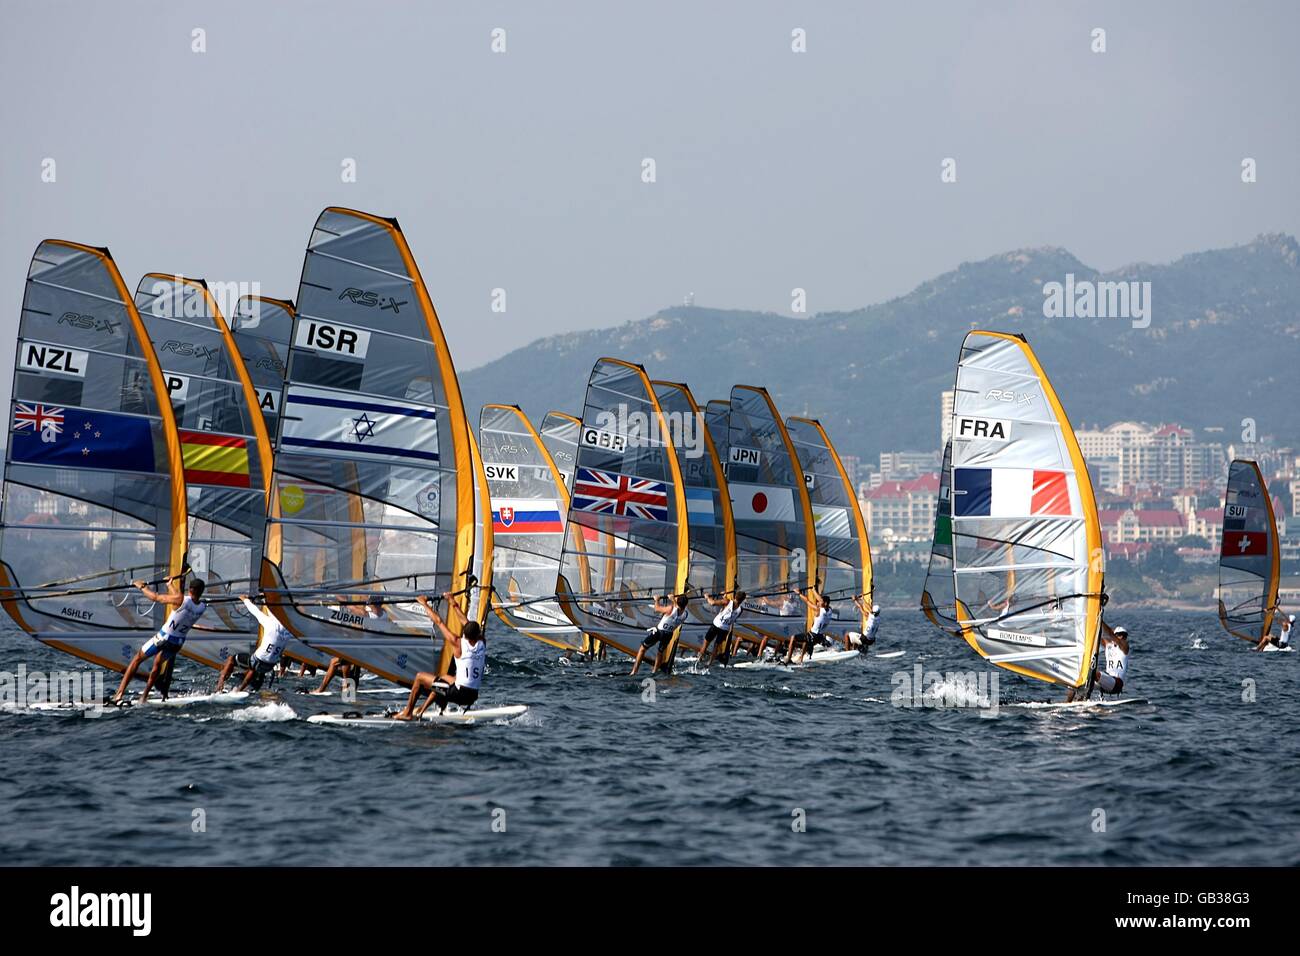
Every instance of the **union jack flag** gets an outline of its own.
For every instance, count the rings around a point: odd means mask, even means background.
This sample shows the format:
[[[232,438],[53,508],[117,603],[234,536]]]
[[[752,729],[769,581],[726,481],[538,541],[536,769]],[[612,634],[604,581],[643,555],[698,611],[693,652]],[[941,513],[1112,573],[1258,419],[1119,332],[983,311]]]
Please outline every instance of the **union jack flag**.
[[[572,503],[574,509],[608,515],[633,517],[653,521],[669,521],[666,483],[580,467],[574,484]]]
[[[18,432],[29,430],[40,434],[42,442],[53,443],[62,432],[64,421],[64,409],[60,407],[49,407],[42,405],[30,405],[16,402],[13,420],[13,431]]]

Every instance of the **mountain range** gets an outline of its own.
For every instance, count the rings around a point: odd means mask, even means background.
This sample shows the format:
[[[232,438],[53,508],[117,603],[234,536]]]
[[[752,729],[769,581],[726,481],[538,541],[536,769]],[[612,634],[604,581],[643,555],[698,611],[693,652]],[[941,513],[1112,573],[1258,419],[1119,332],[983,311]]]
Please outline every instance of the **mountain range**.
[[[653,377],[688,382],[699,402],[727,396],[732,383],[765,385],[784,415],[808,414],[821,420],[840,451],[872,461],[883,451],[939,447],[940,391],[951,388],[962,336],[973,327],[1023,333],[1035,349],[1076,428],[1126,419],[1224,430],[1214,439],[1235,442],[1249,417],[1259,433],[1286,445],[1300,441],[1300,244],[1290,235],[1272,234],[1243,245],[1191,254],[1167,264],[1134,264],[1102,274],[1060,247],[1023,249],[962,265],[893,300],[851,311],[796,318],[777,314],[682,306],[614,327],[544,337],[459,376],[469,410],[488,402],[518,403],[536,423],[549,408],[579,413],[591,365],[603,355],[641,363]],[[1046,284],[1068,282],[1150,282],[1150,326],[1137,329],[1129,318],[1045,317]]]

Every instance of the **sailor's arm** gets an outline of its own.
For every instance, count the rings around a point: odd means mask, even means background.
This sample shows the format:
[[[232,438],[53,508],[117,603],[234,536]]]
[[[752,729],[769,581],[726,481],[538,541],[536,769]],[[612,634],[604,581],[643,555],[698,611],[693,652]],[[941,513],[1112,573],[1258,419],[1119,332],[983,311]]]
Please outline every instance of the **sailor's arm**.
[[[144,580],[133,581],[134,586],[140,590],[149,600],[171,606],[180,606],[184,600],[184,594],[178,591],[158,592],[149,587]]]
[[[443,635],[444,639],[455,655],[459,657],[459,637],[450,628],[433,606],[427,595],[420,595],[416,599],[424,608],[431,620]]]
[[[446,600],[449,610],[449,616],[452,620],[452,623],[462,627],[469,620],[465,610],[454,599],[455,596],[449,591],[443,593],[442,597]],[[459,621],[455,620],[459,617]]]

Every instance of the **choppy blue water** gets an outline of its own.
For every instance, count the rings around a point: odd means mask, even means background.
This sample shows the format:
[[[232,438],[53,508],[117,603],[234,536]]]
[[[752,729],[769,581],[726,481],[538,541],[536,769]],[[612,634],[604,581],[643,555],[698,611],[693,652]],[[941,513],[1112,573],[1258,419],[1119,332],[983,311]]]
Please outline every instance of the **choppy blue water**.
[[[624,661],[565,667],[552,649],[497,631],[490,636],[490,667],[483,702],[529,704],[526,716],[484,725],[346,729],[309,724],[302,718],[345,705],[295,692],[296,681],[280,685],[279,700],[186,709],[137,709],[89,719],[66,713],[0,713],[0,861],[10,864],[883,864],[1300,864],[1300,654],[1256,654],[1221,632],[1209,614],[1114,612],[1132,631],[1131,693],[1151,702],[1102,711],[911,709],[890,704],[898,672],[975,670],[975,656],[909,611],[888,612],[877,651],[906,653],[793,672],[727,670],[659,679],[651,702],[640,680],[623,677]],[[0,636],[0,670],[66,668],[80,664],[11,630]],[[1047,688],[1004,673],[1003,700],[1047,700]],[[193,665],[181,674],[207,684],[208,674]],[[204,812],[206,832],[192,832],[196,809]],[[807,830],[792,827],[801,811]]]

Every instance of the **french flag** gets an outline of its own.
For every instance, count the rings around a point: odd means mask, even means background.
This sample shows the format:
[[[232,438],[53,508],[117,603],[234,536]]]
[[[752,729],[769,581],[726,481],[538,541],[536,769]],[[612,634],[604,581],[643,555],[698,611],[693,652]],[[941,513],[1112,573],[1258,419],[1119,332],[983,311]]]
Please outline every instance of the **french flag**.
[[[1018,518],[1037,516],[1069,516],[1073,514],[1066,472],[1002,468],[954,468],[952,482],[952,512],[955,517],[995,517]]]
[[[492,501],[493,532],[499,534],[558,534],[564,531],[564,523],[556,501],[550,500],[526,499],[507,499]]]

